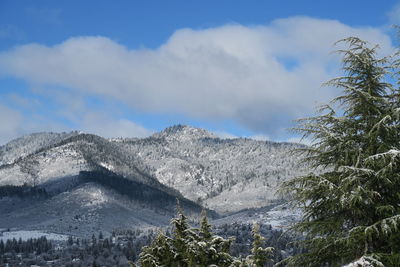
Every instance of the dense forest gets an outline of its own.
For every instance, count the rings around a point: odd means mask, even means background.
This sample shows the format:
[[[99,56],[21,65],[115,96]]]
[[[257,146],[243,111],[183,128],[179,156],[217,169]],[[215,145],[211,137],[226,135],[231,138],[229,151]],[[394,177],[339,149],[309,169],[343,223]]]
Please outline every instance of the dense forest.
[[[139,256],[144,246],[148,246],[156,238],[158,231],[154,229],[144,230],[137,229],[135,230],[117,230],[113,232],[111,236],[105,237],[101,232],[93,235],[90,239],[84,239],[70,236],[67,241],[51,241],[43,237],[36,239],[29,239],[25,241],[12,239],[6,241],[0,240],[0,267],[8,263],[11,266],[22,264],[28,266],[32,265],[47,266],[130,266],[128,262],[135,262],[139,260]],[[230,239],[234,240],[231,244],[229,253],[234,257],[241,258],[246,258],[251,252],[251,245],[253,240],[252,233],[252,225],[235,223],[233,224],[226,224],[212,227],[212,231],[217,235],[225,239]],[[277,262],[290,255],[297,253],[297,248],[289,246],[289,242],[293,241],[293,237],[283,234],[282,230],[275,230],[269,225],[260,225],[260,232],[261,236],[265,237],[264,245],[267,247],[274,247],[273,261]],[[165,230],[166,236],[172,237],[174,228],[170,227]]]
[[[26,184],[25,184],[21,186],[16,186],[10,185],[0,186],[0,199],[4,197],[10,197],[29,198],[33,197],[36,198],[44,198],[48,197],[48,194],[45,188],[37,187],[30,186]]]

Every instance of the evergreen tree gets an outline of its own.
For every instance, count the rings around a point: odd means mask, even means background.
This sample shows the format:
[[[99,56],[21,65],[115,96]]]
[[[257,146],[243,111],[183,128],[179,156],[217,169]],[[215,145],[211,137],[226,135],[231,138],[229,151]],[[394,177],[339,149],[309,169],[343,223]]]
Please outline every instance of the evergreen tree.
[[[67,245],[72,246],[73,244],[73,237],[71,236],[69,236],[67,241]]]
[[[177,217],[172,219],[171,223],[174,229],[172,243],[173,241],[174,253],[174,261],[180,263],[179,267],[180,266],[187,266],[188,262],[188,256],[189,250],[188,244],[191,239],[188,232],[189,228],[189,225],[181,207],[179,201],[177,203]]]
[[[350,47],[340,51],[343,55],[343,68],[345,76],[331,80],[328,85],[343,89],[343,94],[333,100],[331,105],[327,105],[321,108],[322,115],[300,120],[298,130],[307,138],[312,138],[312,145],[302,150],[309,165],[315,168],[313,172],[284,183],[282,192],[291,195],[293,203],[303,209],[303,219],[294,226],[295,230],[306,234],[306,239],[300,242],[306,252],[289,258],[284,262],[292,266],[338,266],[354,261],[361,257],[375,265],[396,266],[400,261],[400,193],[400,119],[399,92],[391,82],[394,64],[399,64],[392,57],[377,58],[378,47],[369,47],[367,43],[357,38],[352,37],[341,41]]]
[[[92,246],[93,247],[97,245],[97,240],[95,235],[93,233],[92,235],[92,244],[91,242]]]
[[[151,245],[143,248],[140,257],[139,262],[141,267],[167,266],[180,266],[179,263],[174,260],[175,253],[175,249],[172,244],[173,244],[172,240],[160,231],[160,232]]]
[[[209,223],[206,215],[206,211],[204,210],[202,210],[201,218],[200,223],[200,233],[199,233],[202,240],[207,241],[209,241],[210,240],[212,236],[211,227],[213,227]]]
[[[234,259],[230,254],[230,250],[233,239],[225,239],[221,237],[214,234],[211,229],[212,227],[207,220],[206,213],[203,209],[201,216],[199,229],[193,229],[191,233],[192,241],[191,239],[189,250],[189,258],[190,266],[212,266],[213,264],[219,266],[230,266]]]
[[[260,227],[256,222],[253,226],[252,231],[253,240],[251,252],[252,254],[248,256],[246,262],[247,262],[249,266],[259,267],[263,267],[271,257],[273,253],[273,248],[269,247],[267,248],[263,248],[263,245],[265,238],[260,235]]]
[[[164,233],[160,232],[150,245],[143,248],[140,254],[139,259],[140,266],[150,267],[153,266],[190,266],[189,248],[189,244],[193,239],[188,234],[189,227],[186,216],[184,214],[178,202],[177,207],[177,217],[172,219],[171,223],[174,229],[173,238],[167,237]]]
[[[202,213],[199,229],[192,228],[188,225],[186,216],[183,214],[182,209],[178,206],[178,212],[177,217],[173,219],[171,223],[175,229],[171,238],[160,232],[150,245],[143,248],[139,258],[139,266],[144,267],[169,266],[183,267],[190,266],[202,267],[215,266],[223,267],[244,266],[263,266],[272,249],[268,248],[266,249],[262,248],[262,238],[258,233],[259,228],[255,228],[253,232],[254,241],[252,250],[255,254],[244,260],[236,259],[230,255],[230,250],[233,239],[225,239],[212,233],[212,227],[208,222],[205,212]]]

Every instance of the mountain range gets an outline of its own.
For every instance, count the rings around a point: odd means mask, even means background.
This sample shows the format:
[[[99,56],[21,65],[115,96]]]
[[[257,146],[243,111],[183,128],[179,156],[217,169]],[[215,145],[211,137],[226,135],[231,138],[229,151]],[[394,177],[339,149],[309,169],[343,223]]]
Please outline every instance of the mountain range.
[[[222,139],[206,130],[182,125],[175,125],[146,138],[124,138],[106,139],[99,136],[79,132],[61,133],[36,133],[16,139],[0,147],[0,190],[0,229],[13,228],[18,229],[39,230],[83,236],[94,231],[110,232],[115,229],[120,229],[136,227],[142,228],[167,225],[175,211],[176,199],[178,199],[188,215],[196,217],[204,207],[207,211],[209,216],[217,222],[241,221],[262,219],[267,222],[277,220],[276,216],[293,219],[284,206],[279,214],[276,210],[282,199],[276,193],[281,182],[304,173],[305,169],[300,156],[291,152],[303,145],[291,143],[280,143],[242,138],[230,139]],[[24,191],[23,197],[14,192]]]

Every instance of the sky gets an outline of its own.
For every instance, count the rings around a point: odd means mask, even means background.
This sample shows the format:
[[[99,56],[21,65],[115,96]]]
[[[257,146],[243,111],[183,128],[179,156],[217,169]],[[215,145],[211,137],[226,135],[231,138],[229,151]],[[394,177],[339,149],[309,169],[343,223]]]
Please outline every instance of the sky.
[[[340,55],[332,52],[340,48],[333,44],[338,40],[351,36],[358,36],[373,45],[379,43],[381,56],[392,53],[397,46],[397,39],[393,24],[400,24],[400,1],[389,0],[377,1],[367,0],[337,1],[285,0],[244,1],[234,0],[137,1],[75,0],[0,0],[0,145],[20,136],[35,132],[49,131],[58,132],[76,130],[97,134],[104,137],[145,137],[172,125],[184,124],[207,129],[224,138],[245,137],[263,140],[284,141],[298,141],[300,137],[287,130],[296,125],[294,120],[315,114],[316,107],[327,102],[341,92],[337,89],[320,86],[323,82],[340,75]]]

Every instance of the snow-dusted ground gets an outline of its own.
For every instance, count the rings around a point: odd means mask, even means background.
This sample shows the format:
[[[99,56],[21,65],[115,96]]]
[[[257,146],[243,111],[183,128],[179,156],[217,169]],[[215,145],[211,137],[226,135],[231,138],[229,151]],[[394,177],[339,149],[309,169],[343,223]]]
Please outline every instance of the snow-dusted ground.
[[[16,238],[14,239],[19,240],[20,238],[24,241],[25,241],[31,238],[35,238],[37,239],[43,236],[50,240],[62,241],[66,241],[69,237],[66,235],[51,233],[47,233],[47,232],[32,230],[34,231],[27,231],[23,230],[15,231],[7,231],[4,229],[0,229],[0,240],[6,241],[7,239],[11,239]]]
[[[82,155],[69,144],[58,146],[36,154],[32,155],[28,158],[24,158],[16,163],[4,166],[0,168],[0,185],[21,185],[25,183],[29,185],[33,185],[33,179],[31,175],[23,172],[21,167],[28,162],[36,162],[29,167],[36,169],[38,174],[38,178],[35,184],[42,184],[61,177],[78,175],[81,170],[89,169],[88,168],[87,164]]]
[[[115,191],[95,183],[85,183],[47,199],[38,199],[34,200],[22,199],[14,199],[6,198],[0,199],[0,228],[5,229],[10,228],[14,231],[25,230],[43,232],[60,233],[77,236],[89,237],[94,233],[101,231],[105,234],[110,234],[115,229],[130,229],[152,227],[162,227],[168,225],[170,220],[174,215],[174,207],[172,206],[167,208],[160,203],[147,203],[140,200],[133,200],[125,196],[120,195]]]
[[[286,205],[282,205],[275,207],[266,213],[264,218],[264,215],[260,215],[264,222],[265,222],[276,228],[286,228],[296,222],[301,218],[302,214],[300,210],[287,207]]]
[[[270,224],[273,228],[278,229],[286,229],[294,223],[300,219],[301,214],[300,210],[290,208],[285,204],[272,204],[271,206],[267,206],[262,208],[249,209],[234,213],[220,219],[215,220],[212,222],[218,225],[234,223],[253,224],[255,222],[262,224]]]
[[[19,138],[13,140],[5,145],[0,147],[0,165],[7,164],[11,164],[19,158],[27,156],[45,147],[47,147],[57,143],[70,137],[79,134],[79,132],[61,133],[48,133],[36,133]]]

